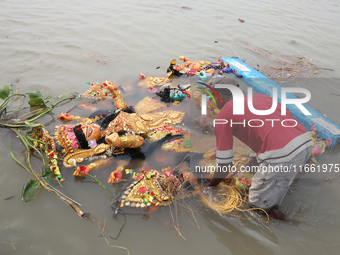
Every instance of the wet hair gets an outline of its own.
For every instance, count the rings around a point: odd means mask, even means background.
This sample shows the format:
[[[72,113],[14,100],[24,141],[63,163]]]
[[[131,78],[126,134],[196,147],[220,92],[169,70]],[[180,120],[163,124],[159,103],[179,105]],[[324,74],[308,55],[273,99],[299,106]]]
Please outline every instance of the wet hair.
[[[83,149],[90,149],[90,148],[87,141],[85,136],[83,132],[83,128],[82,130],[81,125],[78,125],[73,128],[73,130],[74,132],[78,142],[82,150]]]
[[[111,121],[113,121],[117,116],[120,112],[120,111],[113,113],[106,116],[98,120],[96,123],[97,124],[100,126],[101,130],[105,130],[107,128]],[[135,113],[135,111],[133,107],[131,106],[121,110],[127,113]]]
[[[96,122],[99,126],[100,126],[101,130],[105,130],[108,127],[109,123],[117,117],[118,113],[114,113],[109,115],[108,115],[103,118],[102,118]]]
[[[96,116],[101,115],[104,117],[100,119],[95,123],[100,126],[101,130],[105,130],[108,126],[110,122],[116,118],[119,113],[120,112],[116,112],[112,114],[107,115],[108,112],[109,114],[109,111],[102,111],[100,110],[90,115],[90,118],[94,118]],[[78,125],[73,128],[74,133],[81,148],[82,149],[90,149],[90,147],[88,143],[81,127],[81,125]],[[133,107],[128,107],[122,110],[123,111],[129,113],[135,113],[135,111]],[[106,143],[105,138],[104,136],[97,141],[97,144],[104,143]],[[119,135],[120,136],[126,133],[122,131],[118,132]]]
[[[173,100],[170,96],[170,89],[171,91],[170,87],[166,87],[162,92],[162,90],[158,92],[156,92],[156,95],[159,96],[161,101],[169,103],[170,102],[174,102],[174,98]]]

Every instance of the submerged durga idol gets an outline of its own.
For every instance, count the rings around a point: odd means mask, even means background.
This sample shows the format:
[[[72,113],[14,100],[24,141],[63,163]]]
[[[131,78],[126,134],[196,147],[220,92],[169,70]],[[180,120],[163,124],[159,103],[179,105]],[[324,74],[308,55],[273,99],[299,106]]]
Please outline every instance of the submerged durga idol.
[[[246,201],[248,190],[252,182],[252,173],[241,171],[255,156],[254,152],[246,145],[234,137],[233,150],[233,177],[220,185],[223,192],[220,200],[212,201],[206,198],[201,186],[195,177],[211,179],[216,162],[215,135],[211,132],[216,125],[248,125],[253,128],[265,125],[295,127],[289,119],[278,123],[274,120],[263,121],[253,120],[246,122],[236,123],[231,120],[215,119],[220,110],[214,97],[213,82],[207,79],[215,75],[227,84],[235,82],[228,73],[233,73],[246,84],[253,87],[259,92],[270,95],[273,87],[280,91],[276,84],[236,58],[222,58],[216,63],[205,61],[192,61],[182,56],[183,65],[172,61],[167,71],[167,77],[146,77],[141,75],[140,85],[148,88],[150,92],[156,92],[154,97],[146,97],[133,107],[127,105],[119,88],[111,82],[107,80],[101,84],[91,84],[91,88],[79,96],[83,98],[91,98],[95,100],[113,100],[115,107],[111,112],[99,111],[88,117],[75,116],[65,113],[60,113],[59,120],[72,123],[56,125],[52,135],[43,127],[35,127],[30,135],[36,148],[48,155],[50,169],[54,172],[56,181],[63,181],[58,163],[61,159],[65,167],[74,167],[73,176],[85,178],[92,170],[112,164],[115,156],[128,155],[133,159],[140,158],[143,162],[150,143],[155,148],[182,154],[183,162],[175,166],[171,165],[158,169],[143,168],[142,163],[132,168],[130,164],[117,166],[108,179],[108,183],[116,183],[126,177],[132,182],[122,190],[115,204],[117,208],[125,207],[146,208],[153,210],[159,206],[168,205],[188,196],[199,193],[204,203],[220,213],[227,213],[235,209],[240,209]],[[310,107],[304,105],[312,115],[304,119],[297,113],[298,108],[289,109],[301,123],[305,125],[314,143],[313,155],[318,155],[335,145],[340,134],[340,127],[330,121]],[[199,79],[195,84],[174,86],[170,83],[179,75],[198,75]],[[202,100],[206,100],[207,114],[203,115],[184,117],[186,108],[193,105],[199,109],[203,104]],[[189,167],[188,153],[198,159],[196,166]],[[195,123],[195,129],[190,129],[185,126],[189,120]],[[171,103],[173,110],[165,110]],[[236,201],[231,198],[238,193]],[[209,92],[210,98],[204,97]],[[88,164],[80,165],[86,160]],[[288,99],[293,95],[287,94]]]

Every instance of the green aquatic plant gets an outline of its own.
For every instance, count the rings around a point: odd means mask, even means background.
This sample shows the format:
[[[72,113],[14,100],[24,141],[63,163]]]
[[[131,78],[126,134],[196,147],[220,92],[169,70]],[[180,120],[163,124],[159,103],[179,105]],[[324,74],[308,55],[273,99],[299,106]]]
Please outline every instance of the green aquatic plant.
[[[37,90],[26,93],[13,93],[13,84],[0,86],[0,97],[2,101],[0,104],[0,127],[9,129],[16,135],[26,148],[25,154],[25,162],[18,161],[11,148],[10,153],[14,161],[27,171],[31,173],[34,177],[25,183],[22,190],[22,200],[26,202],[37,198],[43,188],[54,193],[73,208],[80,216],[83,214],[74,201],[71,200],[53,187],[50,183],[52,183],[54,179],[54,174],[50,167],[57,164],[58,159],[50,158],[43,152],[39,151],[36,147],[37,143],[42,143],[43,142],[34,140],[30,135],[33,127],[44,127],[44,124],[38,122],[38,120],[50,112],[56,107],[60,105],[64,102],[68,102],[75,97],[62,97],[55,103],[53,103],[49,100],[50,96],[44,97],[42,93]],[[31,167],[31,157],[33,154],[39,158],[40,158],[44,166],[40,175]]]
[[[73,99],[74,97],[63,98],[55,103],[53,103],[49,100],[49,96],[44,98],[41,92],[37,90],[27,93],[13,93],[13,84],[8,85],[3,85],[0,89],[0,98],[4,100],[0,103],[0,127],[13,128],[30,128],[43,125],[39,123],[34,122],[52,111],[52,109],[64,102]],[[29,111],[18,118],[14,118],[18,112],[24,111],[29,109]],[[29,107],[24,105],[26,99],[28,99],[28,103]],[[15,106],[11,105],[16,102]]]
[[[81,205],[50,185],[56,181],[61,186],[61,176],[56,177],[53,169],[58,167],[58,162],[62,160],[52,153],[48,152],[48,146],[43,142],[32,137],[33,128],[41,129],[46,127],[43,124],[38,122],[38,120],[51,112],[54,108],[75,98],[75,96],[71,96],[67,93],[57,97],[58,102],[54,103],[50,100],[51,96],[44,97],[42,93],[37,90],[26,93],[14,93],[13,84],[0,86],[0,98],[2,101],[0,104],[0,128],[7,128],[15,133],[26,149],[24,153],[25,163],[21,162],[10,149],[11,156],[16,163],[34,176],[34,178],[27,181],[23,187],[21,197],[22,201],[27,202],[37,198],[43,189],[47,190],[53,193],[59,198],[72,207],[80,217],[85,217],[88,215],[83,213],[77,205]],[[42,161],[43,169],[39,175],[33,168],[31,164],[31,159],[33,155]],[[108,194],[111,199],[112,197],[108,190],[98,179],[91,175],[86,174],[103,187]],[[37,148],[45,148],[42,151]]]

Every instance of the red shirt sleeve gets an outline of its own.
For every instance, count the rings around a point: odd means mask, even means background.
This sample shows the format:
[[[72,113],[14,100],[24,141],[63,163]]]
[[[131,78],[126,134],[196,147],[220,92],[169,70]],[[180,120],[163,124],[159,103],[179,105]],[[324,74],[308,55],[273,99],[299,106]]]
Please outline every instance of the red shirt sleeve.
[[[221,110],[214,121],[214,125],[216,141],[216,162],[219,163],[224,163],[222,164],[231,163],[233,160],[233,130],[229,122],[229,120],[232,118],[228,117],[230,109],[229,105],[229,101]]]

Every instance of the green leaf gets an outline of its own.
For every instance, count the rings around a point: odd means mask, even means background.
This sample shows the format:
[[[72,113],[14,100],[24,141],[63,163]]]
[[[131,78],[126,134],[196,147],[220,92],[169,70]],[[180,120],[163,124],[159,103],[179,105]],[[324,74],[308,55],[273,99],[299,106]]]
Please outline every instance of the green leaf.
[[[41,177],[42,177],[46,180],[44,181],[48,181],[48,182],[52,180],[54,180],[54,172],[52,171],[51,170],[49,166],[46,166],[43,171]]]
[[[46,106],[44,100],[40,98],[34,98],[32,99],[28,102],[31,107],[38,106]]]
[[[27,202],[33,200],[37,198],[40,192],[41,188],[40,183],[36,180],[28,180],[25,184],[22,190],[22,194],[21,199],[25,202]]]
[[[32,91],[28,94],[30,99],[38,98],[42,98],[43,96],[41,92],[37,90],[33,91]]]
[[[186,139],[183,145],[185,148],[191,147],[191,143],[190,139]]]
[[[5,86],[0,87],[0,97],[1,99],[5,99],[10,93],[10,87],[9,89],[8,85],[3,85]]]

